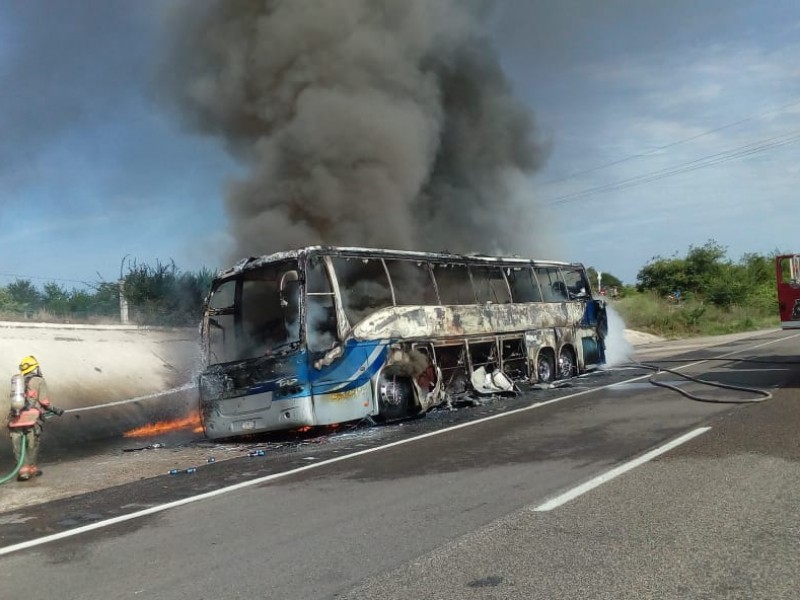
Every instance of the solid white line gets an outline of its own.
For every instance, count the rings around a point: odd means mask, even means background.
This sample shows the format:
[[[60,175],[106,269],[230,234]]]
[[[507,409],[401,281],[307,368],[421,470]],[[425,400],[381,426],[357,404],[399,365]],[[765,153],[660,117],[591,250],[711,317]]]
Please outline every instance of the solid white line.
[[[652,374],[648,374],[620,382],[582,391],[517,409],[493,415],[421,435],[330,459],[236,484],[180,500],[152,507],[139,511],[90,524],[70,530],[5,547],[0,548],[0,556],[78,535],[95,530],[175,508],[235,491],[258,485],[296,474],[383,450],[488,422],[494,420],[508,417],[555,403],[648,378]],[[752,347],[756,348],[800,336],[796,334],[787,338],[780,338]],[[708,362],[704,360],[675,368],[677,370]],[[721,356],[724,357],[746,350],[744,349]]]
[[[535,512],[543,512],[552,510],[635,468],[710,430],[710,427],[701,427],[685,434],[676,439],[645,454],[633,460],[623,464],[572,489],[534,508]]]
[[[750,372],[754,373],[771,372],[783,372],[793,370],[789,368],[763,368],[741,369],[736,368],[736,373],[743,373]]]

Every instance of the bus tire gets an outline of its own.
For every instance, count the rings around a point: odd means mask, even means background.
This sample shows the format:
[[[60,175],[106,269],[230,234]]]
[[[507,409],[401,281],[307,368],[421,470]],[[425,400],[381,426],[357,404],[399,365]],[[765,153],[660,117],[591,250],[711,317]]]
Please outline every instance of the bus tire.
[[[555,364],[552,353],[546,349],[542,349],[538,355],[536,365],[537,379],[539,383],[551,383],[555,377]]]
[[[570,346],[564,346],[559,353],[558,376],[559,379],[566,379],[572,377],[577,374],[577,365],[574,352]]]
[[[391,421],[409,417],[415,404],[414,388],[413,383],[409,377],[380,374],[378,381],[378,411],[377,420],[382,421]]]

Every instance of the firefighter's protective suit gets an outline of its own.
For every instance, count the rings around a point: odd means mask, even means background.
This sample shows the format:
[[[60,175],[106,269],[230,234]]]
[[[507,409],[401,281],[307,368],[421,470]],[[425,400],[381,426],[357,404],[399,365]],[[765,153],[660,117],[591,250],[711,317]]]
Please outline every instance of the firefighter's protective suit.
[[[26,464],[22,465],[18,473],[18,480],[27,480],[41,473],[37,467],[39,440],[43,429],[45,414],[50,413],[61,416],[64,410],[54,407],[51,403],[46,382],[42,376],[38,361],[32,355],[22,359],[20,363],[20,374],[24,379],[24,404],[22,408],[16,409],[12,407],[8,419],[8,426],[15,457],[19,462],[23,440],[26,444]]]

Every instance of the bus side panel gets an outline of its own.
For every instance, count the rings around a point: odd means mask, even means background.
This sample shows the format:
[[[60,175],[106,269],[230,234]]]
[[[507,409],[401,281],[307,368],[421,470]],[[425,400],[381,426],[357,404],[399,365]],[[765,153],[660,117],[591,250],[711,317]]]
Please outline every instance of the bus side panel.
[[[359,342],[351,339],[345,345],[342,356],[330,365],[317,369],[312,365],[309,369],[313,399],[313,409],[315,417],[315,424],[320,425],[339,423],[359,419],[374,413],[373,402],[372,379],[385,362],[387,354],[387,343],[379,341]]]
[[[557,347],[556,330],[553,328],[543,328],[525,332],[525,340],[530,368],[531,375],[530,379],[534,382],[538,380],[539,374],[536,366],[539,354],[543,348],[550,348],[555,354]]]
[[[429,340],[480,335],[498,335],[515,333],[527,330],[556,326],[580,321],[584,308],[573,309],[574,317],[562,303],[532,303],[515,305],[414,306],[402,306],[385,308],[377,311],[357,324],[353,330],[353,336],[359,340],[394,339],[416,339]]]
[[[317,425],[324,425],[341,423],[361,419],[373,413],[373,395],[371,382],[367,381],[363,385],[338,392],[315,394],[313,400],[315,421]]]

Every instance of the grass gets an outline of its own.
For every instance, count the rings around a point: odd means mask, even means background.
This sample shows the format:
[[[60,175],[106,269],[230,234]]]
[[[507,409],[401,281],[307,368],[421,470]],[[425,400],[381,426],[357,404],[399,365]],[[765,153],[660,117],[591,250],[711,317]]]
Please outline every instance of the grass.
[[[773,312],[762,307],[742,306],[734,306],[727,308],[718,307],[697,299],[690,299],[677,305],[668,302],[651,293],[633,293],[619,300],[612,302],[611,306],[621,315],[627,327],[667,338],[675,338],[706,335],[717,335],[780,327],[780,322],[776,308]]]

